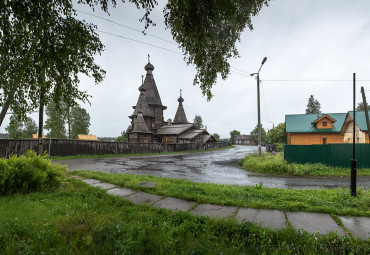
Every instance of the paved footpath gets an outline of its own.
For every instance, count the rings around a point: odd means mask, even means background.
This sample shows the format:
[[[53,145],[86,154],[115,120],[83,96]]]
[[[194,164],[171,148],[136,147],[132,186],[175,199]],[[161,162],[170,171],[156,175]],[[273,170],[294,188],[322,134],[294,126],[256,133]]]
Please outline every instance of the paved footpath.
[[[105,183],[95,179],[83,179],[82,177],[74,176],[72,178],[80,179],[84,182],[92,186],[104,189],[109,194],[122,197],[136,204],[148,204],[155,207],[168,209],[174,211],[187,211],[194,215],[205,216],[217,218],[235,218],[242,222],[247,221],[266,228],[275,229],[286,228],[288,221],[291,226],[297,230],[304,230],[310,233],[328,234],[330,232],[337,232],[341,235],[346,235],[348,231],[355,237],[366,240],[370,239],[370,218],[366,217],[338,216],[343,223],[344,229],[335,222],[329,214],[319,213],[295,212],[286,212],[279,210],[256,209],[250,208],[240,208],[236,207],[210,204],[198,204],[193,201],[189,201],[171,197],[165,197],[157,195],[122,187],[119,187],[109,183]]]

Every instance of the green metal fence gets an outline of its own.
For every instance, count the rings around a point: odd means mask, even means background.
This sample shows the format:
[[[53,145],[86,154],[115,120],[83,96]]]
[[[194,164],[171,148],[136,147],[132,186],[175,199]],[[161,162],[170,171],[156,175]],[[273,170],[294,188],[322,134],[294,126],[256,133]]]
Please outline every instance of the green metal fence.
[[[284,157],[287,162],[292,163],[321,163],[334,166],[346,167],[350,167],[350,162],[352,158],[352,144],[329,144],[327,145],[285,145],[284,150]],[[370,168],[370,144],[356,144],[356,150],[357,168]]]

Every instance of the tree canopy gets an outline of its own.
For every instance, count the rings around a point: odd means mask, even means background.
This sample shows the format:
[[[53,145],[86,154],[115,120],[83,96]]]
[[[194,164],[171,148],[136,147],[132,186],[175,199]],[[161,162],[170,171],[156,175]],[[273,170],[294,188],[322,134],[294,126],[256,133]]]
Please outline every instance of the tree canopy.
[[[359,105],[356,107],[356,111],[364,111],[365,107],[364,108],[364,103],[362,102],[357,104]],[[370,111],[370,105],[368,105],[368,111]]]
[[[9,137],[15,139],[30,139],[32,138],[32,134],[36,134],[37,132],[37,126],[34,120],[26,115],[26,118],[19,118],[19,116],[13,115],[10,118],[10,122],[8,126],[4,129],[9,133]]]
[[[52,100],[47,106],[47,108],[46,112],[47,118],[45,122],[45,129],[50,130],[46,137],[59,138],[67,138],[67,134],[65,124],[66,119],[67,115],[67,108],[64,104],[59,106],[55,104]]]
[[[255,128],[250,132],[250,136],[251,134],[257,142],[258,140],[258,123]],[[262,127],[262,123],[261,126],[261,142],[265,142],[267,137],[265,129]]]
[[[321,114],[321,106],[320,102],[317,99],[316,100],[312,94],[308,100],[307,108],[306,109],[305,114]]]
[[[59,1],[40,0],[30,1],[19,1],[1,1],[0,6],[0,32],[2,37],[0,41],[0,70],[2,74],[0,78],[0,88],[3,92],[3,96],[0,101],[0,105],[5,111],[9,107],[19,116],[24,116],[27,111],[35,109],[40,103],[45,105],[52,100],[57,104],[64,102],[71,106],[78,100],[86,101],[88,97],[87,93],[78,89],[79,78],[78,74],[82,73],[94,79],[96,83],[101,82],[105,74],[104,70],[94,62],[94,56],[101,53],[104,47],[95,31],[96,26],[77,19],[71,0]],[[79,3],[97,4],[99,2],[86,0]],[[104,9],[104,1],[99,1]]]
[[[212,87],[216,82],[218,73],[222,79],[226,79],[230,71],[230,66],[228,60],[239,56],[235,43],[240,41],[240,35],[246,26],[252,31],[253,27],[251,20],[252,16],[257,16],[263,5],[267,5],[270,0],[219,0],[209,1],[187,0],[169,0],[164,10],[165,20],[165,25],[171,29],[172,36],[182,49],[188,64],[194,64],[196,68],[197,72],[194,79],[194,84],[199,84],[203,94],[210,100],[213,96],[211,91]]]
[[[122,131],[120,136],[118,136],[115,140],[115,142],[126,142],[127,137],[126,136],[126,132],[124,131]]]
[[[90,115],[85,109],[78,105],[75,105],[71,110],[70,116],[71,134],[71,139],[76,139],[78,134],[87,134],[89,133],[90,121]]]
[[[104,47],[95,31],[96,26],[77,19],[76,11],[74,7],[75,2],[71,0],[58,1],[54,0],[38,0],[30,1],[16,0],[14,1],[1,1],[0,6],[0,73],[0,89],[4,92],[0,102],[0,107],[4,108],[0,116],[0,125],[9,107],[21,117],[28,111],[36,108],[40,103],[45,105],[52,100],[57,104],[64,102],[71,107],[78,100],[87,101],[88,97],[87,93],[78,89],[78,74],[82,73],[94,79],[96,83],[101,82],[106,72],[94,62],[94,56],[102,53]],[[264,4],[268,4],[269,0],[223,0],[207,1],[185,0],[169,0],[164,9],[165,23],[166,27],[170,29],[173,37],[183,51],[187,63],[195,65],[197,72],[194,79],[194,84],[199,84],[203,94],[209,101],[212,97],[211,89],[220,73],[222,79],[226,79],[230,71],[229,59],[239,55],[235,45],[240,39],[240,35],[245,27],[252,29],[251,17],[257,15]],[[157,4],[157,0],[129,0],[138,8],[146,10],[141,20],[145,22],[145,29],[154,22],[150,19],[150,13]],[[76,4],[86,4],[92,8],[99,7],[104,11],[108,13],[108,7],[117,5],[117,0],[79,0]]]
[[[217,142],[221,139],[220,138],[219,134],[215,133],[212,135],[216,140]]]
[[[233,143],[236,135],[240,135],[240,131],[234,130],[230,132],[230,142]]]
[[[203,129],[204,126],[203,125],[202,117],[199,115],[195,115],[193,122],[194,120],[194,126],[198,129]]]
[[[285,134],[285,123],[280,123],[275,127],[269,130],[267,134],[267,142],[270,143],[279,143],[286,144],[287,138]]]

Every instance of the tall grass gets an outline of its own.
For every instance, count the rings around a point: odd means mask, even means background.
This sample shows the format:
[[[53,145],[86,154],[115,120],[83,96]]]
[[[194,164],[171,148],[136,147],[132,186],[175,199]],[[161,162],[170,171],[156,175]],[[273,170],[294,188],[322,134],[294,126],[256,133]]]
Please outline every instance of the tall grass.
[[[256,154],[251,154],[246,156],[240,160],[241,167],[246,170],[256,172],[268,173],[275,174],[292,175],[305,176],[350,176],[350,169],[346,168],[329,166],[319,163],[313,164],[305,164],[287,163],[284,159],[283,153],[278,153],[276,156],[266,153],[265,152],[261,158]],[[370,176],[370,169],[358,169],[357,174],[365,176]]]
[[[17,194],[0,197],[0,254],[137,254],[237,254],[368,254],[369,246],[367,242],[339,236],[334,233],[328,235],[310,234],[303,232],[298,232],[289,227],[285,229],[277,231],[268,230],[248,223],[239,223],[233,220],[217,220],[204,217],[195,217],[186,212],[175,212],[142,205],[135,205],[121,198],[111,196],[99,188],[90,187],[80,181],[71,180],[71,183],[65,183],[60,189],[50,192],[34,192],[26,194]]]

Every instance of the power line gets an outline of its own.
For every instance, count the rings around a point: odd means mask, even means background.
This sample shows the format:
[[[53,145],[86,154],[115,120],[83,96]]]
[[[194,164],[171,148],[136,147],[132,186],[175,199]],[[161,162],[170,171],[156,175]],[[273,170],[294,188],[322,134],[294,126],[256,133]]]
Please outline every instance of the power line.
[[[163,47],[148,43],[140,41],[141,40],[138,40],[123,36],[115,34],[112,33],[99,30],[96,30],[96,31],[106,34],[110,35],[124,39],[129,40],[143,44],[154,47],[164,50],[181,55],[182,55],[182,53],[174,51],[175,50],[168,49]]]
[[[289,79],[283,80],[271,80],[265,79],[262,81],[267,82],[351,82],[354,80],[348,80],[330,79],[303,79],[287,80]],[[370,81],[370,80],[355,80],[358,81]]]
[[[177,44],[173,42],[157,36],[149,33],[144,32],[138,29],[125,25],[121,23],[116,22],[112,20],[108,19],[92,14],[83,11],[77,10],[76,11],[78,12],[103,20],[126,28],[140,33],[143,34],[150,36],[155,38],[166,42],[174,45],[178,46]]]
[[[123,24],[103,17],[86,12],[78,10],[75,11],[97,18],[126,28],[140,33],[141,34],[147,35],[166,42],[174,45],[178,46],[178,44],[160,37],[149,33],[144,33],[140,30]],[[115,36],[120,37],[124,39],[135,41],[140,43],[159,48],[176,53],[177,54],[181,54],[182,56],[182,53],[175,52],[169,49],[164,48],[162,47],[147,43],[134,39],[122,36],[116,35],[112,33],[106,32],[99,30],[97,30],[97,31]],[[249,77],[249,73],[238,68],[231,66],[229,66],[237,71],[230,71],[237,74],[238,74],[242,76]],[[242,73],[237,73],[240,72]]]

